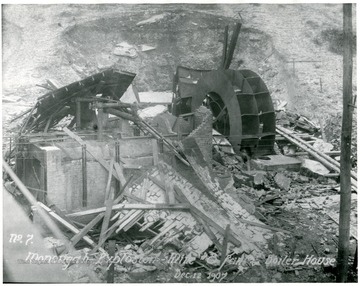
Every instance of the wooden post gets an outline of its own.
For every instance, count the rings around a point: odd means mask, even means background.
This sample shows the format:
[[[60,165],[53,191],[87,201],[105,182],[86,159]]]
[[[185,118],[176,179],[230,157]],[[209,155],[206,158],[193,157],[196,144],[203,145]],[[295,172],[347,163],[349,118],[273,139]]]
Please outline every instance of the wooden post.
[[[103,138],[103,124],[104,112],[102,108],[99,108],[98,111],[98,131],[97,129],[98,133],[98,139],[100,142]]]
[[[240,31],[241,27],[241,23],[236,23],[235,27],[233,31],[231,41],[230,39],[229,49],[227,53],[225,62],[224,67],[224,69],[228,69],[230,66],[233,56],[238,38]]]
[[[114,269],[115,265],[113,261],[114,261],[116,249],[116,245],[115,240],[110,240],[109,243],[108,247],[109,255],[111,259],[110,261],[111,265],[110,264],[109,270],[107,274],[107,283],[114,283]]]
[[[223,264],[226,258],[227,252],[228,242],[228,238],[230,229],[230,225],[229,223],[226,227],[224,236],[223,241],[221,252],[221,257],[220,264]]]
[[[120,159],[120,143],[117,139],[117,141],[115,141],[115,162],[119,164],[121,164]],[[117,197],[120,191],[120,186],[121,188],[120,181],[118,180],[116,180],[115,185],[115,197]]]
[[[81,103],[80,101],[76,101],[76,128],[77,130],[81,129]]]
[[[221,63],[220,68],[223,69],[224,69],[226,59],[228,43],[228,32],[229,26],[227,25],[225,26],[224,39],[223,50]]]
[[[86,144],[83,144],[82,147],[82,181],[83,187],[82,192],[83,190],[82,197],[82,206],[85,207],[87,206],[87,165],[86,148]]]
[[[337,282],[347,282],[349,249],[350,229],[351,195],[351,142],[352,120],[352,46],[352,4],[343,4],[343,28],[344,32],[343,63],[343,108],[342,121],[341,144],[341,158],[340,163],[341,167],[340,178],[340,206],[339,229],[338,257],[337,258],[338,271]]]
[[[152,143],[153,155],[153,160],[154,166],[157,166],[159,162],[159,158],[158,143],[156,139],[152,139]]]

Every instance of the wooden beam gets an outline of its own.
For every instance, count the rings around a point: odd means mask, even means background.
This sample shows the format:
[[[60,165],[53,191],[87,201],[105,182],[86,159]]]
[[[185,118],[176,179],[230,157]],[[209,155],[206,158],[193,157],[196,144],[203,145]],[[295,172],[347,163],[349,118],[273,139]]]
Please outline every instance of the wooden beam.
[[[350,225],[351,203],[351,179],[352,175],[351,168],[351,144],[352,122],[352,90],[353,86],[352,81],[353,65],[352,38],[353,40],[352,17],[352,4],[343,4],[343,33],[344,37],[343,44],[343,104],[342,120],[341,141],[341,153],[340,166],[341,170],[340,175],[340,206],[339,229],[339,241],[338,246],[337,269],[338,271],[337,282],[347,282],[348,272],[348,262],[350,238]]]
[[[224,236],[223,241],[221,252],[221,255],[220,264],[223,264],[226,258],[227,253],[228,241],[229,233],[230,229],[230,225],[229,223],[226,227]]]
[[[105,194],[105,212],[101,229],[98,246],[101,247],[104,242],[105,233],[109,227],[109,223],[113,204],[114,196],[114,190],[111,186],[112,173],[113,169],[114,162],[114,158],[112,158],[111,161],[110,166],[110,170],[107,183]]]
[[[100,213],[91,221],[78,233],[71,239],[72,244],[75,246],[82,238],[84,236],[99,222],[100,222],[103,217],[104,217],[104,213]],[[120,202],[124,195],[125,190],[127,189],[129,184],[133,177],[133,174],[122,188],[118,197],[114,200],[114,204],[116,204]]]
[[[38,203],[37,201],[32,194],[18,177],[8,164],[6,163],[4,159],[3,160],[3,167],[4,171],[8,174],[15,183],[20,191],[31,205],[37,207],[40,217],[42,218],[46,225],[51,231],[55,237],[63,241],[64,244],[68,249],[73,250],[73,248],[66,237],[65,236],[54,221],[50,218],[48,213],[43,209],[40,207],[38,207]]]
[[[159,156],[158,147],[158,143],[156,139],[152,139],[152,143],[153,157],[153,162],[155,166],[157,166],[159,162]]]
[[[233,31],[231,41],[230,39],[229,49],[226,55],[226,59],[224,65],[224,69],[228,69],[230,67],[233,56],[238,38],[240,31],[241,27],[241,23],[236,23],[235,27]]]
[[[114,262],[110,262],[111,264],[107,273],[107,283],[114,283],[114,272],[115,266]],[[115,240],[111,240],[109,241],[108,252],[110,257],[113,258],[115,257],[116,247],[116,242]]]
[[[117,204],[113,205],[112,210],[130,210],[134,209],[145,210],[167,210],[165,209],[174,210],[188,210],[190,206],[187,204],[177,204],[173,205],[165,204]],[[97,214],[105,211],[107,207],[101,207],[94,209],[88,210],[67,214],[67,217],[76,217],[94,214]]]
[[[211,226],[221,233],[223,235],[225,235],[225,229],[219,225],[206,215],[198,209],[192,205],[190,205],[190,210],[194,215],[198,216]],[[234,244],[234,245],[239,246],[242,244],[240,240],[238,240],[230,229],[229,232],[229,241]],[[174,189],[180,200],[181,201],[187,201],[183,199],[187,197],[182,193],[182,192],[179,187],[178,188],[175,184]]]
[[[121,163],[115,162],[114,165],[115,170],[121,184],[122,185],[123,185],[127,182],[126,181]]]
[[[92,220],[82,229],[76,234],[70,240],[74,247],[92,228],[99,222],[100,222],[104,215],[105,214],[100,214],[97,216]]]
[[[229,26],[227,25],[225,26],[224,37],[224,41],[223,46],[222,57],[220,67],[222,69],[224,69],[225,65],[226,57],[228,46],[228,34]]]
[[[144,212],[143,210],[136,210],[133,215],[129,217],[126,221],[122,222],[116,230],[115,232],[118,233],[123,229],[127,227],[131,228],[130,227],[143,216]],[[129,226],[130,224],[131,226]]]
[[[94,159],[100,163],[100,165],[104,167],[108,172],[110,171],[110,167],[108,163],[105,160],[98,156],[97,155],[89,144],[87,146],[87,150],[86,150]],[[63,130],[65,133],[75,140],[81,145],[87,144],[86,143],[86,142],[80,138],[80,137],[69,130],[68,128],[64,127]],[[120,180],[117,174],[116,173],[112,173],[113,176],[118,180]]]
[[[58,215],[49,208],[40,202],[38,204],[46,211],[48,212],[50,216],[51,216],[55,219],[65,227],[72,232],[76,234],[80,232],[76,227],[70,224],[65,220]],[[89,237],[84,235],[83,240],[86,242],[91,246],[94,247],[96,246],[95,242]]]

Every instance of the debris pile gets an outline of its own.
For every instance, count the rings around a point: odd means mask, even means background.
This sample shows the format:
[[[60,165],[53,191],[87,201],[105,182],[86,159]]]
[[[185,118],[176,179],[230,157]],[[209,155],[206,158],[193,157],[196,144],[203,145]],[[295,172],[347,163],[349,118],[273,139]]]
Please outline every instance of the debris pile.
[[[317,127],[309,120],[283,112],[276,131],[274,146],[267,154],[263,154],[264,149],[256,156],[246,148],[235,149],[226,136],[214,130],[214,112],[201,105],[191,112],[177,116],[169,112],[169,107],[156,103],[124,103],[120,99],[130,85],[134,74],[109,70],[62,88],[54,90],[42,97],[28,113],[17,136],[6,157],[8,164],[16,166],[16,174],[8,170],[4,184],[9,193],[22,202],[34,221],[44,225],[42,213],[46,212],[61,230],[49,233],[49,227],[43,227],[47,246],[59,257],[66,254],[71,260],[65,267],[74,282],[132,282],[136,281],[157,282],[226,282],[241,281],[241,276],[253,269],[271,270],[277,278],[279,271],[307,271],[305,266],[271,267],[268,262],[270,257],[307,257],[301,245],[307,233],[292,235],[300,231],[298,214],[306,211],[306,217],[315,225],[318,218],[310,210],[318,212],[328,225],[323,227],[325,235],[336,237],[339,191],[338,179],[340,171],[335,142],[329,143],[320,138]],[[334,250],[329,243],[330,239],[322,243],[323,249],[313,245],[315,253],[331,257]],[[356,191],[357,174],[352,174],[352,187]],[[357,238],[355,229],[352,233],[354,247]],[[354,197],[352,209],[356,215],[356,201]],[[356,226],[355,214],[351,225]],[[28,200],[27,191],[34,197]]]

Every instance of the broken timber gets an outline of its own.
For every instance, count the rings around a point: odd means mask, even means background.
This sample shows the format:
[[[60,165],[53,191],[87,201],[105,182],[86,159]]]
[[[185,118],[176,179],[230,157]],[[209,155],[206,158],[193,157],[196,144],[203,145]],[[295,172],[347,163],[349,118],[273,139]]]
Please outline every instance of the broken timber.
[[[112,210],[130,210],[134,209],[143,210],[167,210],[165,209],[174,210],[185,210],[189,209],[190,206],[187,204],[176,204],[172,205],[166,204],[134,204],[120,203],[122,204],[117,204],[113,205]],[[105,211],[107,207],[101,207],[94,209],[88,210],[67,214],[68,217],[76,217],[94,214],[97,214]]]
[[[300,138],[295,135],[292,134],[285,128],[277,126],[276,131],[291,142],[303,149],[316,159],[327,167],[337,172],[337,173],[341,173],[340,170],[340,165],[338,162],[327,155],[318,151],[306,142]],[[355,190],[357,189],[357,176],[355,172],[351,172],[351,183]]]

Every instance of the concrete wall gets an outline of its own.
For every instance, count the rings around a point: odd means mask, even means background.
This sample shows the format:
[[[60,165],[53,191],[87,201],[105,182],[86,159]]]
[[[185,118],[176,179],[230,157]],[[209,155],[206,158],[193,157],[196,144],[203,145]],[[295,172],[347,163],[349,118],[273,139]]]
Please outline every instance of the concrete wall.
[[[19,165],[19,172],[20,177],[26,185],[46,191],[47,198],[63,211],[69,212],[82,209],[82,194],[83,190],[82,179],[82,149],[77,142],[58,142],[50,146],[40,146],[45,144],[32,145],[25,157],[33,159],[25,160],[25,164],[22,168],[22,160],[18,159]],[[120,155],[122,161],[130,166],[141,166],[145,168],[153,165],[153,155],[152,138],[148,137],[136,137],[120,140]],[[87,152],[87,208],[99,207],[104,205],[105,196],[105,192],[108,176],[108,172]],[[90,140],[86,142],[96,156],[110,163],[111,158],[115,156],[115,145],[114,141],[107,141],[99,142],[95,140]],[[40,187],[35,178],[32,166],[33,162],[38,176],[40,180]],[[115,183],[115,179],[112,180],[113,187]],[[129,173],[125,170],[125,174]]]

